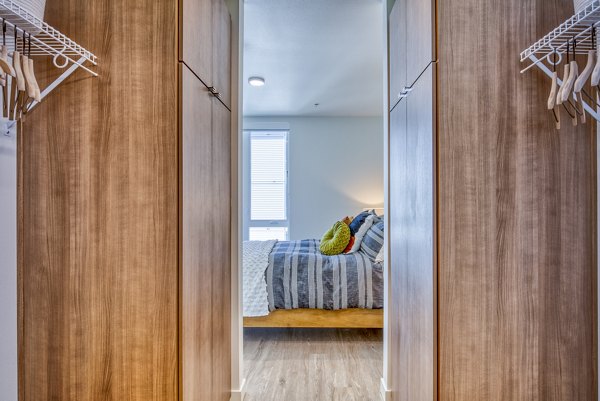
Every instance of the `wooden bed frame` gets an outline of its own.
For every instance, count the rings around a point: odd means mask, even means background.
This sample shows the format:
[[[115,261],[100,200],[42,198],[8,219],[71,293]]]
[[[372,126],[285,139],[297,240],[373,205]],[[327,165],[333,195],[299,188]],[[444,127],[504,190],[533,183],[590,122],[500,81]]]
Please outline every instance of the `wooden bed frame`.
[[[271,312],[268,316],[256,317],[243,317],[244,327],[282,327],[305,328],[383,328],[383,309],[351,309],[339,310],[301,309],[295,309],[291,310],[278,310]]]

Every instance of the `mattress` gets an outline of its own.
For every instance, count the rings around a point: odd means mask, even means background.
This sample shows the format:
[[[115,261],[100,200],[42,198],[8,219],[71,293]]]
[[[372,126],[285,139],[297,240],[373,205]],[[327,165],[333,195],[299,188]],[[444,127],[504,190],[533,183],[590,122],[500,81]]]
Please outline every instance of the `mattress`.
[[[333,310],[352,308],[374,309],[383,307],[383,270],[382,265],[371,260],[368,255],[360,251],[350,254],[327,256],[319,252],[319,240],[309,239],[297,241],[252,241],[244,242],[243,249],[244,317],[266,316],[272,310],[285,309],[311,308]]]

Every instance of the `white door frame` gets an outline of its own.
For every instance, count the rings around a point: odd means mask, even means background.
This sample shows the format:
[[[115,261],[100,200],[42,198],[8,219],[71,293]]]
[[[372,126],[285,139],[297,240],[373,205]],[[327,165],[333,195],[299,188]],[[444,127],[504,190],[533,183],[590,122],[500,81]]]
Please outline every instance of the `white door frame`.
[[[231,369],[232,373],[231,382],[232,390],[231,401],[242,401],[244,397],[243,348],[242,263],[241,259],[242,249],[243,227],[242,223],[243,215],[242,143],[243,133],[243,62],[244,0],[227,0],[232,16],[232,162],[232,181],[231,185],[232,195],[232,219],[231,230],[232,252],[231,256],[232,264],[232,280],[231,284],[232,296],[231,335],[232,350]],[[388,146],[389,142],[388,83],[388,15],[387,6],[388,0],[381,0],[382,30],[381,35],[383,46],[383,106],[384,166],[384,204],[385,226],[389,227],[388,199],[389,153]],[[384,319],[383,342],[383,366],[380,390],[382,399],[386,401],[391,399],[390,387],[391,381],[389,365],[389,349],[388,345],[389,337],[390,320],[388,304],[389,284],[389,267],[388,263],[389,248],[388,235],[386,235],[384,245]]]

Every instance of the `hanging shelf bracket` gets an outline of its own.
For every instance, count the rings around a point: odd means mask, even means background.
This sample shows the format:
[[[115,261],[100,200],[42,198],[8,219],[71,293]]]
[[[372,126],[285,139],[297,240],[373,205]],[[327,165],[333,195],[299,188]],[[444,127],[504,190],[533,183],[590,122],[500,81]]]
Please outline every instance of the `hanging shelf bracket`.
[[[57,78],[50,84],[41,92],[41,101],[53,90],[64,81],[71,75],[80,67],[79,63],[85,61],[83,57],[78,60],[78,62],[74,63]],[[39,104],[39,102],[35,101],[28,107],[27,112],[30,112],[35,106]]]

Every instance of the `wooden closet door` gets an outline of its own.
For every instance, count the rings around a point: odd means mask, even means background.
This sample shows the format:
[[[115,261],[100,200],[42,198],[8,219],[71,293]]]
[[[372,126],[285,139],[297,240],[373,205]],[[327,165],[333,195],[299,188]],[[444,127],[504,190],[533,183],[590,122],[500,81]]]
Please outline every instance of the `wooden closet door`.
[[[179,60],[185,63],[207,86],[211,86],[213,81],[213,39],[213,4],[214,0],[179,0]]]
[[[407,85],[412,85],[429,64],[435,57],[435,0],[406,0],[406,16],[404,20],[406,28],[406,35]]]
[[[180,357],[182,392],[182,401],[213,401],[213,377],[215,370],[212,364],[213,351],[220,338],[214,338],[214,329],[225,317],[219,317],[215,311],[227,295],[213,292],[214,277],[220,273],[217,263],[222,251],[215,248],[213,229],[216,214],[220,210],[213,210],[219,194],[215,192],[213,173],[212,103],[215,99],[203,83],[196,78],[188,68],[180,63],[181,94],[180,193],[180,292]]]
[[[407,208],[407,197],[403,188],[406,184],[407,142],[407,124],[406,120],[407,102],[404,98],[395,107],[390,114],[389,172],[390,222],[389,232],[390,253],[389,257],[390,269],[390,296],[388,306],[390,310],[390,333],[389,347],[391,356],[390,365],[392,382],[387,385],[391,387],[394,400],[400,400],[401,391],[405,391],[408,387],[406,382],[407,376],[402,374],[406,364],[405,358],[407,354],[403,351],[406,347],[400,343],[405,338],[401,336],[401,317],[400,308],[403,303],[401,298],[404,285],[402,272],[407,263],[407,236],[404,212]]]
[[[402,150],[397,154],[393,153],[390,157],[391,232],[391,298],[393,317],[392,335],[393,349],[392,360],[393,372],[393,399],[404,401],[433,401],[435,394],[436,368],[436,332],[434,214],[434,170],[433,83],[433,67],[429,67],[416,83],[410,95],[399,104],[406,103],[406,129],[401,128],[401,118],[392,115],[392,134],[391,147]],[[403,158],[400,162],[396,160],[399,156]],[[394,169],[402,169],[397,174]]]
[[[224,0],[213,0],[213,6],[214,19],[213,40],[213,80],[212,84],[220,94],[220,99],[229,109],[231,105],[231,17]]]
[[[212,310],[212,327],[213,347],[212,351],[213,395],[210,401],[228,401],[230,397],[231,383],[231,248],[231,112],[217,100],[213,98],[212,109],[212,196],[212,225],[211,229],[213,258],[211,262],[212,290],[214,303]]]
[[[407,40],[406,23],[406,4],[407,0],[396,0],[396,1],[389,17],[389,83],[390,81],[389,104],[390,110],[395,106],[400,99],[400,95],[404,87],[408,85],[406,71]]]

